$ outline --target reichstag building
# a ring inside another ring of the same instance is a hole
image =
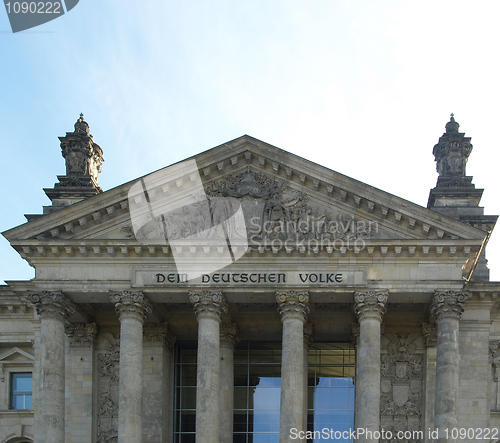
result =
[[[104,157],[81,114],[72,131],[59,138],[66,171],[46,193],[51,203],[39,214],[26,214],[27,222],[2,233],[14,249],[36,270],[34,279],[0,285],[0,443],[286,443],[299,441],[424,442],[500,441],[500,357],[499,282],[490,282],[485,250],[498,216],[485,214],[480,202],[484,190],[476,188],[465,167],[473,146],[452,115],[433,149],[438,173],[437,184],[431,191],[425,208],[246,135],[104,192],[97,183]]]

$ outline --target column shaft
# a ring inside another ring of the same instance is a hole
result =
[[[33,293],[28,296],[29,301],[34,305],[41,320],[40,329],[40,362],[38,408],[38,442],[64,443],[65,439],[65,321],[75,308],[69,299],[60,291],[42,291],[37,293]]]
[[[385,306],[388,298],[388,291],[364,291],[355,293],[355,302],[354,309],[357,315],[360,326],[360,331],[358,348],[356,390],[355,428],[363,430],[364,434],[359,437],[359,442],[378,442],[377,434],[380,430],[380,332],[382,317],[386,310]]]
[[[303,344],[304,348],[303,355],[304,374],[303,375],[304,378],[303,385],[304,392],[303,397],[303,427],[304,431],[307,431],[308,409],[308,365],[309,367],[308,358],[308,354],[313,337],[314,333],[314,328],[312,324],[305,324],[304,327],[304,333]]]
[[[220,380],[219,376],[220,370],[220,326],[222,314],[228,310],[225,301],[220,291],[200,291],[190,293],[190,298],[193,303],[198,322],[197,380],[196,403],[196,443],[219,443],[219,388]]]
[[[118,443],[142,443],[142,437],[143,367],[143,323],[147,313],[153,310],[142,294],[138,292],[122,291],[124,292],[111,294],[111,301],[115,303],[115,307],[120,319],[120,358],[119,381],[119,406],[118,429]]]
[[[119,394],[119,419],[118,423],[119,435],[119,443],[136,443],[142,441],[142,392],[143,366],[142,362],[143,346],[143,337],[142,322],[136,319],[130,318],[123,318],[121,321],[120,336],[120,361]]]
[[[459,380],[459,349],[458,345],[459,323],[463,309],[463,304],[467,298],[467,293],[451,291],[441,292],[435,291],[431,311],[435,316],[437,324],[437,346],[436,369],[436,394],[434,424],[438,431],[438,443],[451,443],[455,441],[450,434],[446,435],[444,430],[448,428],[451,433],[452,428],[457,426],[457,411]]]
[[[372,431],[379,431],[380,423],[380,323],[377,319],[369,318],[364,320],[360,321],[360,333],[357,363],[358,367],[356,386],[356,411],[355,418],[356,428],[366,429]],[[379,441],[372,439],[368,439],[365,441]]]
[[[309,309],[308,305],[309,297],[308,292],[292,291],[278,291],[277,296],[283,327],[282,350],[281,381],[280,435],[280,443],[286,443],[296,441],[291,438],[294,434],[304,431],[304,325]]]
[[[41,350],[40,373],[39,408],[39,442],[64,443],[65,439],[65,326],[63,320],[50,317],[46,318],[42,317],[41,322]]]

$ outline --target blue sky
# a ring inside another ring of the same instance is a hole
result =
[[[307,1],[283,0],[249,1],[81,0],[74,9],[62,17],[31,30],[12,34],[5,10],[0,8],[0,129],[2,209],[0,219],[0,232],[25,222],[24,213],[39,213],[49,202],[41,188],[51,187],[65,170],[57,137],[70,130],[82,111],[97,143],[103,148],[105,161],[99,184],[105,190],[244,134],[250,135],[424,206],[437,178],[432,150],[452,112],[474,146],[467,169],[477,187],[486,189],[482,202],[487,214],[500,214],[498,167],[500,141],[497,135],[500,96],[498,55],[500,3],[496,1]],[[0,242],[0,281],[32,278],[34,272],[1,237]],[[500,280],[500,233],[494,233],[487,250],[493,280]]]

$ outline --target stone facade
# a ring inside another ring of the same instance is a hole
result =
[[[268,433],[275,442],[312,441],[309,435],[293,439],[290,432],[315,431],[323,371],[333,371],[329,378],[355,382],[354,426],[371,433],[358,439],[367,442],[477,441],[473,438],[446,438],[447,427],[492,429],[489,441],[500,441],[495,429],[500,425],[500,325],[498,305],[500,282],[489,282],[484,249],[496,221],[478,206],[482,190],[475,189],[465,167],[473,146],[452,117],[434,150],[439,176],[426,209],[293,155],[246,135],[196,156],[197,169],[193,172],[188,161],[133,182],[102,193],[96,181],[104,158],[81,115],[73,131],[60,138],[67,173],[48,194],[53,203],[40,215],[28,215],[29,222],[3,234],[36,271],[35,280],[13,281],[0,288],[0,443],[109,443],[236,442],[243,423],[233,423],[236,391],[241,392],[244,380],[251,396],[261,388],[251,360],[242,376],[241,351],[252,344],[273,343],[280,351],[279,363],[267,363],[271,369],[279,364],[280,385],[262,387],[279,390],[279,424]],[[339,373],[335,364],[311,363],[310,356],[337,342],[356,350],[355,374]],[[12,390],[15,374],[32,374],[32,393]],[[31,402],[30,408],[13,408],[14,396]],[[184,363],[181,350],[194,344],[196,352]],[[258,417],[245,410],[247,422],[257,427]],[[178,270],[190,268],[193,276]]]

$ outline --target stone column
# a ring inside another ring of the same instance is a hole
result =
[[[435,291],[431,308],[431,313],[435,316],[437,327],[436,385],[436,394],[434,424],[438,431],[438,443],[450,443],[455,442],[449,434],[447,438],[442,429],[457,427],[457,411],[459,380],[459,321],[464,310],[464,304],[467,299],[467,292],[459,291]]]
[[[304,431],[307,431],[308,407],[308,368],[309,364],[308,359],[308,353],[310,348],[310,344],[312,343],[314,335],[314,328],[312,324],[309,323],[304,325],[304,340],[303,338],[304,354],[303,358],[304,366],[304,393],[303,402],[304,408],[303,419],[303,423]]]
[[[38,442],[64,443],[65,439],[65,322],[70,314],[75,311],[75,306],[61,291],[42,291],[28,295],[28,300],[34,305],[41,320],[40,329],[40,364],[38,410]]]
[[[276,297],[283,326],[281,380],[280,437],[280,443],[284,443],[296,441],[291,439],[291,429],[295,429],[300,432],[305,430],[304,421],[304,326],[309,310],[309,296],[307,291],[277,291]]]
[[[196,443],[219,443],[219,401],[220,369],[220,325],[222,316],[227,310],[227,305],[221,291],[190,291],[190,298],[198,323],[197,381],[196,402]]]
[[[376,442],[380,440],[372,437],[375,432],[380,431],[380,350],[381,342],[380,338],[382,317],[386,310],[388,295],[388,290],[368,290],[354,293],[354,311],[357,315],[360,327],[357,362],[355,427],[366,430],[366,434],[357,439],[361,442]]]
[[[143,324],[148,313],[152,312],[152,307],[141,292],[123,291],[110,293],[111,302],[115,304],[115,308],[120,320],[120,355],[119,378],[119,406],[118,429],[118,443],[142,443],[143,373]]]
[[[240,338],[239,332],[236,324],[221,324],[220,329],[220,406],[219,443],[233,443],[234,390],[234,349]]]
[[[70,434],[72,443],[86,443],[92,441],[93,431],[93,394],[95,387],[93,382],[94,370],[94,346],[98,328],[96,323],[75,323],[66,327],[66,333],[69,338],[69,366],[68,370],[69,388],[66,420],[69,424]]]

